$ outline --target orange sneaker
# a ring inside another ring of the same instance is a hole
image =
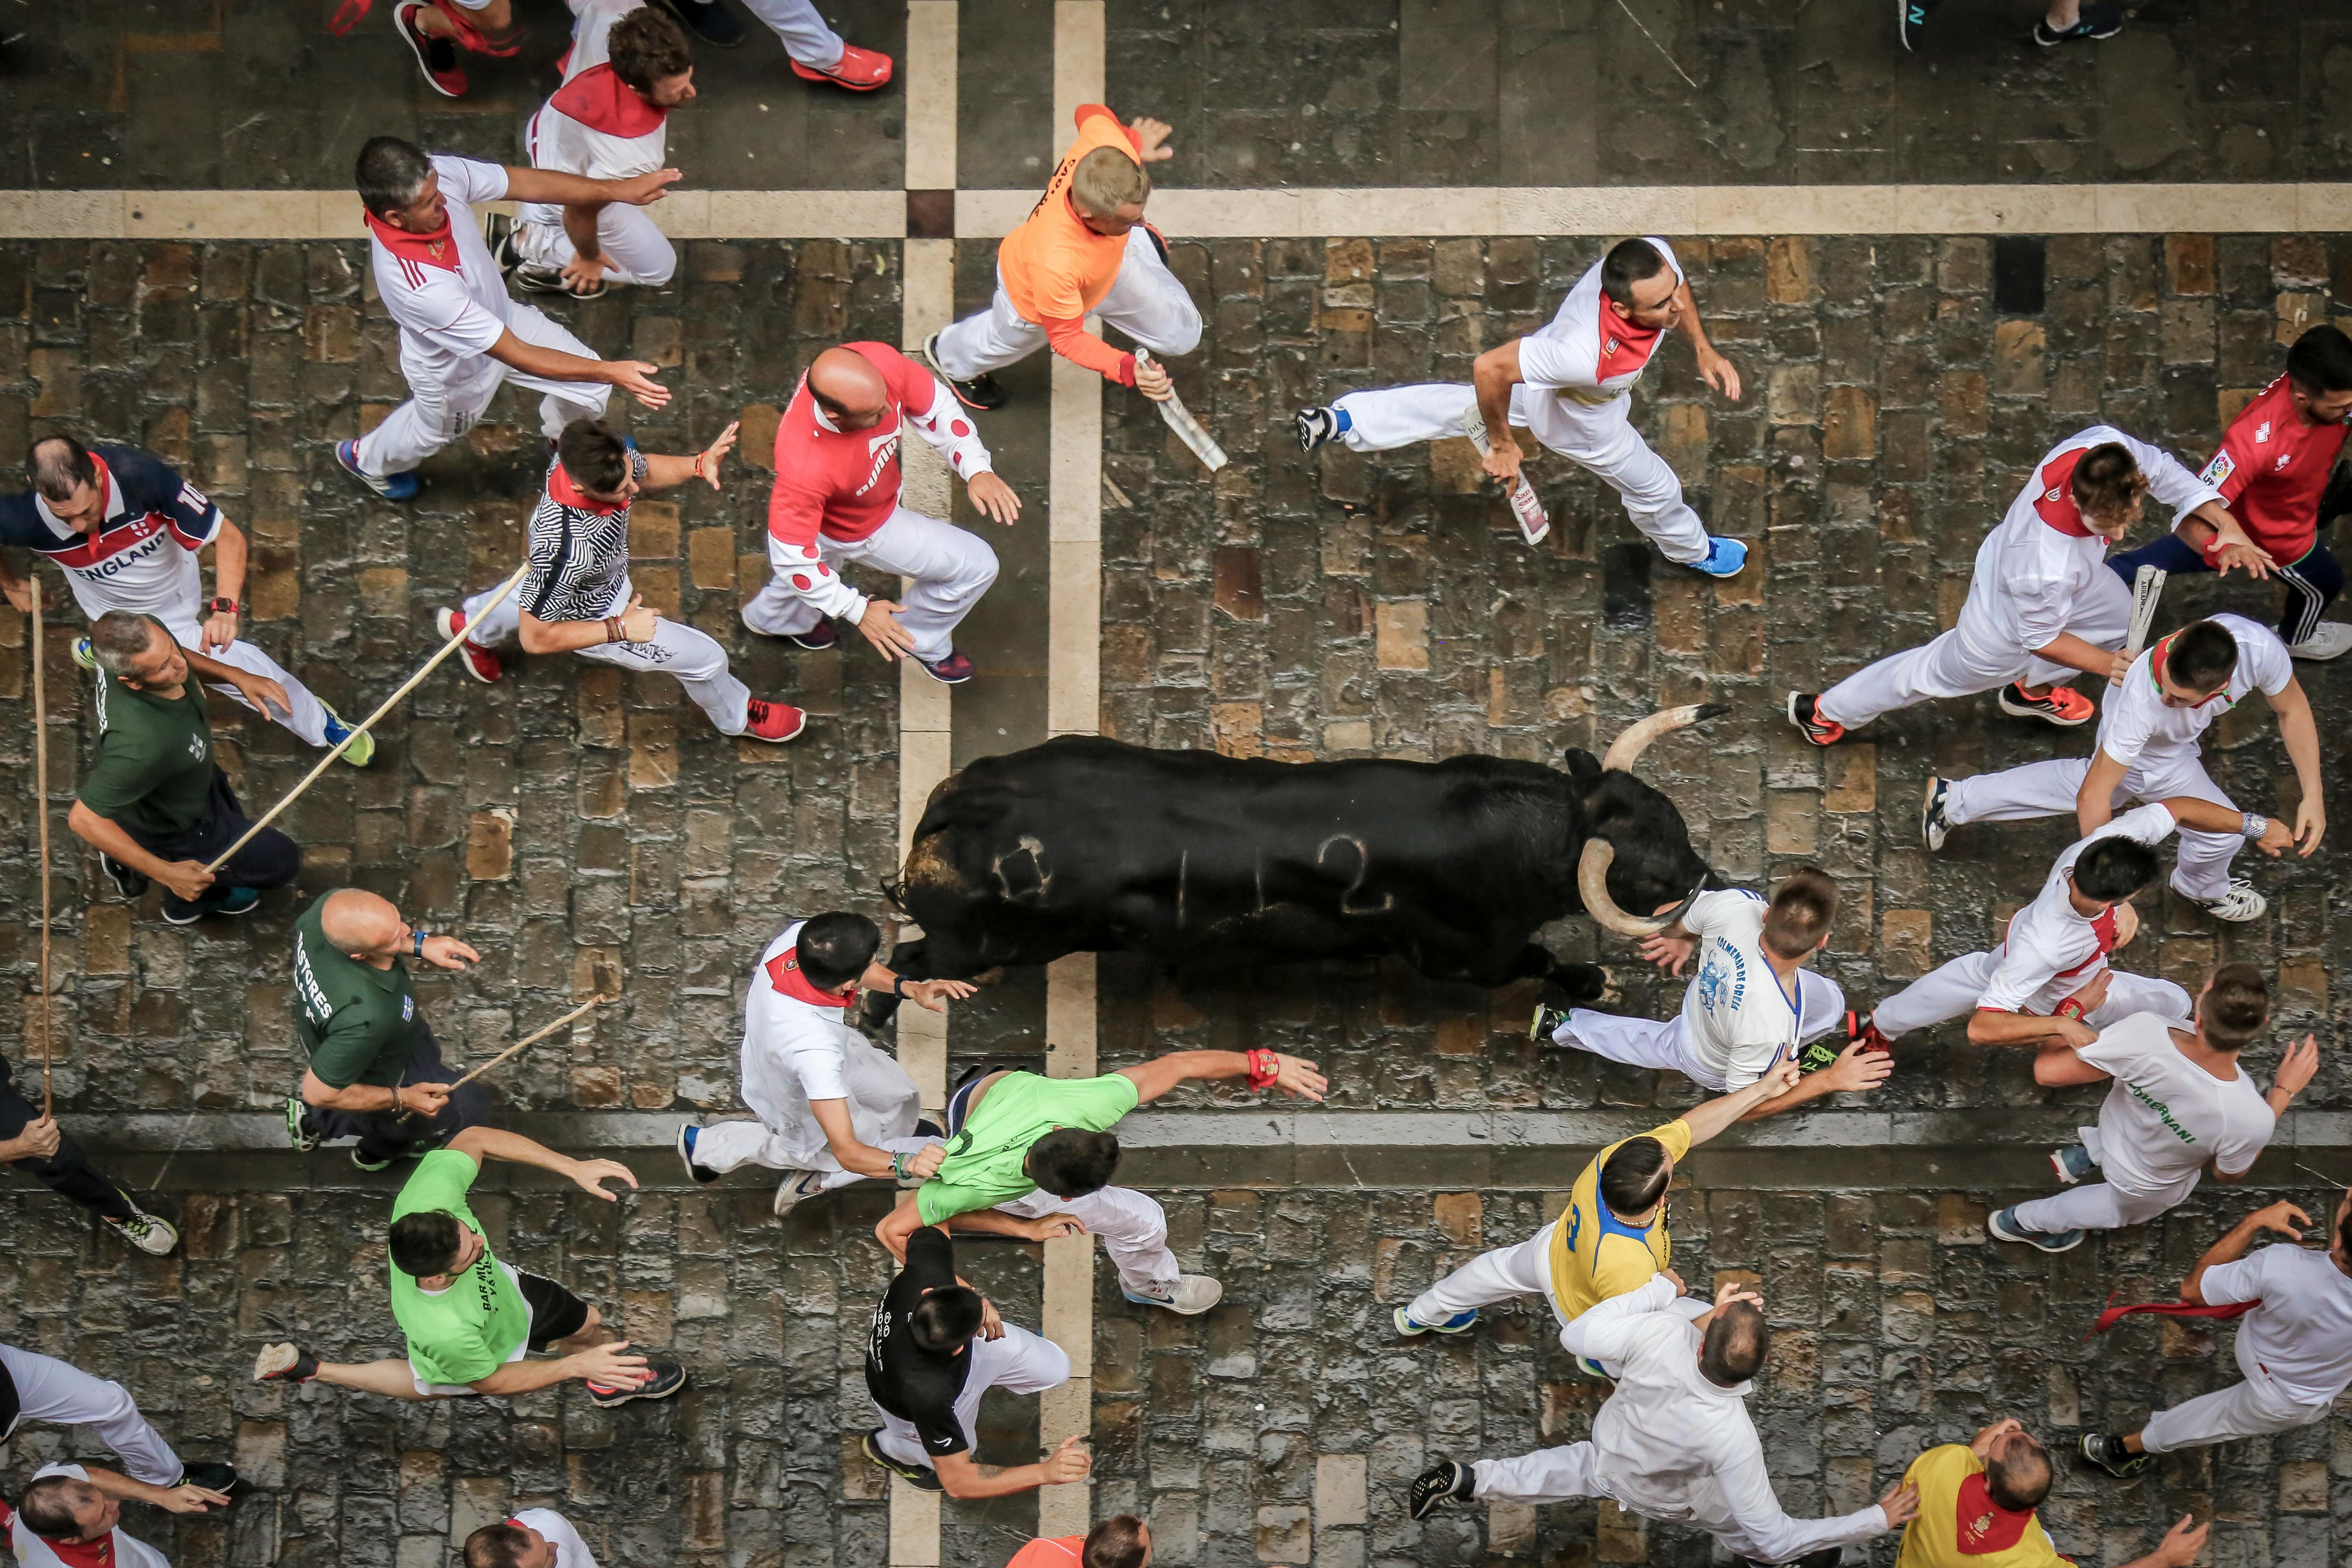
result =
[[[893,77],[893,63],[887,55],[845,45],[843,56],[835,67],[824,71],[793,60],[790,67],[795,75],[809,81],[830,82],[849,90],[863,92],[875,90],[887,84]]]
[[[803,710],[787,703],[765,701],[754,699],[748,705],[748,726],[742,733],[750,738],[777,743],[788,742],[796,737],[805,727],[806,716]]]
[[[2000,711],[2013,716],[2039,718],[2060,727],[2078,727],[2096,716],[2095,703],[2071,687],[2058,686],[2041,697],[2029,694],[2021,683],[2013,683],[2002,689],[1998,701]]]
[[[1817,694],[1792,692],[1789,694],[1786,711],[1790,722],[1801,731],[1814,745],[1826,746],[1836,743],[1845,736],[1844,727],[1820,715]]]

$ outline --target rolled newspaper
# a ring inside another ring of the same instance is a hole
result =
[[[1189,411],[1172,390],[1169,397],[1157,403],[1161,417],[1208,468],[1213,473],[1226,465],[1228,459],[1222,447]],[[1155,363],[1148,351],[1139,345],[1134,356],[1139,365]]]
[[[1548,515],[1533,487],[1522,471],[1516,479],[1507,497],[1526,543],[1531,546],[1540,543],[1548,534],[1550,526]],[[1460,421],[1463,433],[1470,439],[1482,459],[1491,454],[1491,442],[1477,405],[1474,401],[1465,411]]]

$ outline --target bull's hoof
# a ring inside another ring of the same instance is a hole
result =
[[[1571,1001],[1581,1004],[1602,1002],[1613,1004],[1622,999],[1610,972],[1601,966],[1581,963],[1561,963],[1555,966],[1550,979]]]

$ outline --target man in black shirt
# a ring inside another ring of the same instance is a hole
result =
[[[863,1439],[866,1456],[915,1487],[962,1499],[992,1498],[1085,1479],[1092,1464],[1080,1436],[1073,1434],[1041,1462],[1010,1468],[980,1465],[971,1458],[973,1424],[982,1394],[990,1387],[1033,1394],[1064,1384],[1071,1374],[1067,1355],[1049,1340],[1001,1321],[990,1303],[956,1276],[951,1243],[941,1229],[923,1226],[908,1238],[905,1264],[874,1313],[866,1362],[866,1382],[885,1423]]]

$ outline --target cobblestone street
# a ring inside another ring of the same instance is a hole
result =
[[[1931,858],[1916,832],[1920,781],[2064,752],[2074,742],[1966,701],[1912,710],[1838,751],[1813,752],[1778,717],[1779,698],[1930,635],[1956,612],[1975,543],[2050,440],[2103,417],[2196,461],[2305,324],[2352,311],[2352,241],[2186,235],[2158,238],[1677,240],[1714,336],[1748,384],[1737,405],[1704,391],[1677,343],[1636,399],[1639,422],[1756,565],[1721,586],[1661,564],[1591,479],[1537,463],[1555,535],[1528,552],[1462,442],[1372,458],[1296,450],[1286,415],[1352,386],[1466,374],[1471,354],[1537,323],[1601,246],[1572,240],[1175,241],[1176,264],[1211,323],[1179,386],[1235,458],[1212,485],[1139,399],[1106,399],[1102,730],[1128,741],[1290,758],[1594,749],[1655,704],[1709,697],[1733,710],[1646,761],[1717,869],[1751,886],[1815,860],[1845,883],[1847,913],[1822,966],[1864,1005],[1941,959],[1985,944],[2069,837],[2062,825],[1969,830]],[[122,1379],[187,1452],[233,1453],[262,1490],[221,1522],[132,1513],[177,1563],[439,1566],[448,1539],[531,1500],[557,1500],[609,1563],[869,1567],[886,1557],[885,1478],[856,1455],[870,1416],[857,1361],[887,1260],[866,1236],[886,1196],[862,1189],[772,1221],[761,1184],[688,1193],[668,1154],[636,1149],[646,1189],[614,1205],[520,1182],[481,1203],[502,1257],[565,1279],[642,1342],[676,1347],[697,1381],[677,1404],[599,1413],[577,1391],[425,1407],[245,1381],[258,1343],[290,1334],[345,1360],[396,1351],[383,1281],[383,1177],[355,1177],[339,1153],[109,1157],[184,1223],[183,1257],[140,1259],[24,1182],[5,1188],[0,1336]],[[664,683],[546,658],[492,691],[444,673],[392,721],[373,767],[336,771],[294,814],[310,891],[356,881],[485,950],[478,970],[417,987],[455,1061],[557,1014],[616,963],[626,1003],[499,1079],[515,1113],[727,1111],[733,1101],[740,977],[786,915],[845,904],[877,913],[897,855],[897,679],[861,650],[806,656],[742,633],[734,607],[760,582],[769,431],[814,349],[845,337],[898,338],[894,243],[694,244],[678,284],[569,310],[592,346],[658,362],[687,395],[635,433],[652,450],[689,450],[741,416],[745,456],[726,492],[637,506],[633,574],[649,600],[719,637],[753,687],[809,707],[812,733],[782,751],[723,742]],[[1558,1209],[1584,1150],[1482,1189],[1406,1151],[1295,1190],[1212,1157],[1137,1156],[1187,1263],[1226,1280],[1226,1303],[1202,1320],[1145,1313],[1096,1271],[1096,1512],[1146,1511],[1169,1565],[1704,1563],[1705,1539],[1581,1505],[1405,1521],[1400,1489],[1431,1457],[1495,1455],[1580,1436],[1603,1388],[1576,1373],[1533,1301],[1458,1342],[1399,1342],[1387,1311],[1480,1247],[1520,1238]],[[1912,1051],[1868,1110],[1916,1111],[1917,1156],[1750,1143],[1700,1155],[1675,1204],[1685,1276],[1759,1275],[1781,1333],[1756,1407],[1790,1510],[1859,1507],[1923,1447],[2014,1413],[2057,1446],[2226,1377],[2229,1331],[2170,1325],[2079,1342],[2104,1298],[2158,1299],[2258,1192],[2315,1205],[2344,1149],[2274,1150],[2249,1185],[2053,1260],[1982,1240],[1986,1207],[2039,1185],[2035,1159],[1971,1164],[1970,1146],[2057,1133],[2095,1092],[2048,1093],[1948,1029]],[[530,414],[509,393],[406,510],[360,499],[328,452],[400,395],[355,245],[0,244],[0,453],[61,422],[178,460],[255,538],[257,639],[350,713],[422,658],[436,606],[511,569],[539,458]],[[1114,957],[1100,965],[1103,1065],[1185,1046],[1275,1045],[1322,1061],[1344,1110],[1537,1109],[1642,1119],[1690,1088],[1525,1041],[1528,988],[1479,994],[1370,965],[1202,982]],[[268,1111],[299,1073],[282,963],[293,894],[246,924],[176,931],[121,904],[79,852],[59,891],[63,1113]],[[2352,1417],[2278,1438],[2183,1454],[2128,1489],[2064,1460],[2045,1516],[2063,1551],[2120,1563],[2181,1511],[2219,1514],[2212,1563],[2339,1564],[2352,1542]],[[2265,1079],[2283,1039],[2336,1021],[2334,851],[2257,870],[2272,916],[2223,932],[2193,908],[2157,900],[2131,962],[2185,980],[2237,955],[2276,975],[2285,1011],[2250,1061]],[[954,1060],[1042,1060],[1041,984],[1019,974],[957,1014]],[[2276,734],[2256,708],[2230,721],[2214,774],[2250,805],[2288,807]],[[1000,1563],[1036,1521],[1028,1497],[946,1510],[942,1562]],[[225,714],[247,802],[273,800],[309,763],[283,732]],[[51,616],[52,789],[69,789],[89,720]],[[4,1026],[19,1038],[33,886],[21,858],[5,869]],[[974,1244],[971,1276],[1033,1324],[1041,1289],[1034,1247]],[[1559,951],[1615,964],[1632,1010],[1663,1013],[1675,997],[1580,922],[1549,933]],[[1044,437],[1013,409],[991,433],[1008,477],[1043,489]],[[2175,582],[2164,624],[2225,603],[2269,617],[2268,589]],[[982,1458],[1025,1458],[1036,1408],[992,1395]],[[26,697],[21,623],[1,617],[0,698]],[[2298,667],[2323,714],[2341,710],[2346,671]],[[2302,1114],[2352,1110],[2331,1057]],[[5,1458],[13,1474],[68,1442],[29,1428]],[[0,765],[30,769],[22,722],[0,728]]]

